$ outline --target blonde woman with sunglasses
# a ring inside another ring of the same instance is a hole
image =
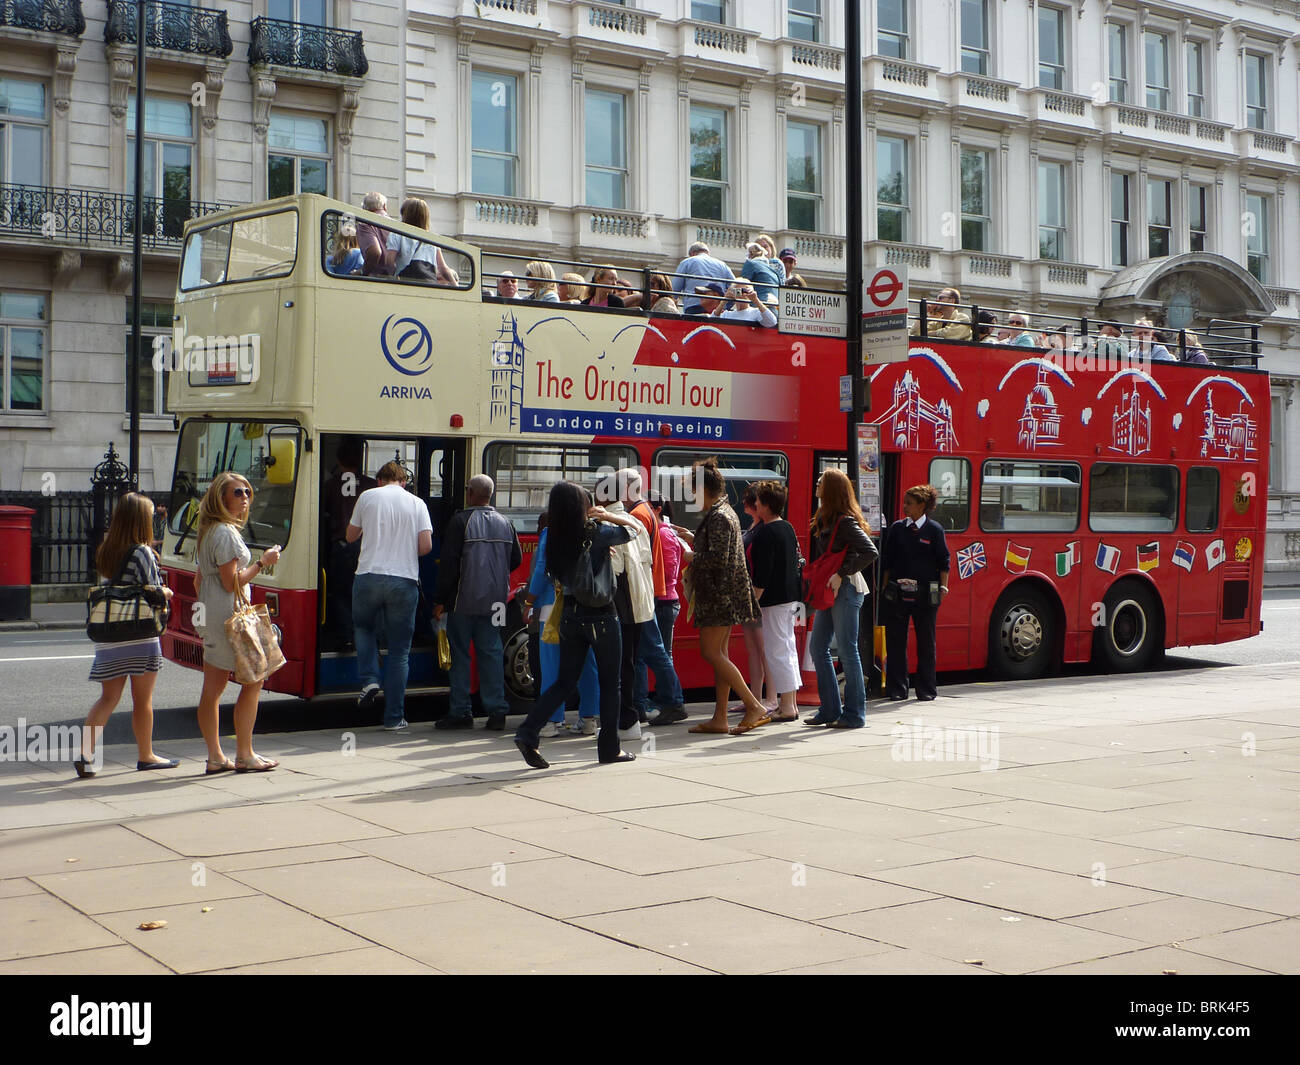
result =
[[[207,774],[226,772],[265,772],[278,767],[278,761],[258,757],[252,750],[252,737],[262,682],[242,685],[233,710],[237,757],[232,763],[221,750],[218,705],[235,665],[235,653],[225,633],[225,622],[234,612],[238,587],[248,585],[264,568],[275,564],[281,555],[279,545],[265,550],[257,561],[250,564],[251,554],[240,532],[249,517],[253,494],[251,484],[240,474],[225,471],[216,477],[201,500],[196,557],[198,572],[196,581],[198,594],[195,627],[204,640],[204,681],[198,709],[198,722],[208,748]]]

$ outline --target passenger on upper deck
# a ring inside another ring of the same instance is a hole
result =
[[[690,245],[688,256],[678,264],[673,280],[673,292],[685,293],[684,304],[685,312],[689,314],[700,313],[700,300],[692,294],[698,291],[699,282],[694,279],[715,280],[730,283],[736,279],[727,264],[711,256],[708,245],[702,242],[697,242]]]
[[[1028,331],[1027,316],[1023,311],[1012,311],[1008,318],[1008,328],[1000,332],[999,336],[1001,342],[1016,346],[1037,347],[1037,338]]]
[[[363,255],[364,264],[363,273],[369,276],[392,274],[392,271],[384,267],[384,253],[386,245],[386,237],[383,230],[368,222],[358,221],[356,235],[359,247]],[[372,191],[365,195],[362,206],[367,211],[387,217],[386,199],[380,192]]]
[[[616,267],[611,264],[603,264],[593,269],[589,296],[581,301],[584,306],[620,308],[639,306],[639,298],[633,294],[630,284],[618,276]]]
[[[977,323],[974,330],[974,340],[979,343],[998,343],[997,317],[993,312],[986,310],[979,310],[977,318]]]
[[[920,330],[920,322],[914,322],[909,325],[909,335],[919,335],[952,340],[970,340],[972,335],[969,313],[956,309],[961,300],[960,291],[954,288],[944,288],[934,295],[927,305],[927,319],[924,330]]]
[[[682,313],[681,308],[673,294],[671,283],[667,277],[659,272],[650,275],[651,297],[652,302],[650,310],[657,313],[667,313],[678,314]]]
[[[714,313],[723,318],[760,324],[765,327],[775,327],[778,321],[770,308],[761,300],[753,287],[741,285],[734,285],[726,294],[733,302],[731,309],[725,310],[715,309]],[[742,306],[746,302],[750,305]]]
[[[1211,361],[1203,348],[1199,337],[1196,333],[1189,331],[1185,333],[1186,343],[1185,352],[1181,361],[1192,364],[1209,365]]]
[[[344,276],[360,272],[363,265],[363,255],[358,246],[356,225],[344,222],[339,228],[335,243],[335,250],[326,263],[327,272],[336,276]]]
[[[1117,361],[1127,359],[1129,352],[1120,329],[1115,323],[1104,323],[1099,328],[1099,335],[1096,340],[1096,355],[1099,360]]]
[[[499,275],[496,282],[495,291],[496,296],[503,299],[518,299],[518,281],[511,271],[506,270]]]
[[[1179,361],[1162,343],[1157,340],[1153,324],[1148,318],[1140,318],[1134,324],[1133,336],[1134,340],[1133,354],[1146,361]]]
[[[763,246],[755,241],[746,246],[748,257],[741,270],[741,276],[752,283],[760,299],[766,302],[775,302],[777,295],[777,288],[784,279],[784,272],[778,273],[770,264]]]
[[[548,262],[540,261],[532,261],[527,264],[525,269],[526,281],[529,291],[528,299],[551,302],[560,302],[556,289],[554,268]]]
[[[388,235],[383,261],[386,270],[401,277],[454,286],[458,284],[457,274],[445,263],[440,249],[434,244],[393,232]],[[430,230],[430,212],[428,202],[411,196],[402,202],[401,219],[404,223],[426,231]]]
[[[566,273],[562,276],[559,286],[559,303],[580,304],[589,295],[585,279],[578,273]]]

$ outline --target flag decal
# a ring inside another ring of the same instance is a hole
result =
[[[1209,544],[1206,548],[1206,553],[1207,571],[1213,571],[1217,566],[1225,561],[1225,552],[1224,541],[1221,539],[1216,539]]]
[[[1005,554],[1005,565],[1008,571],[1018,574],[1023,573],[1027,570],[1032,549],[1018,545],[1008,541]]]
[[[1064,551],[1055,553],[1056,573],[1058,577],[1068,576],[1074,566],[1080,564],[1080,550],[1078,541],[1074,541],[1067,544]]]
[[[1191,573],[1196,553],[1196,549],[1194,545],[1184,541],[1178,541],[1172,557],[1173,564]]]
[[[1137,555],[1138,568],[1143,572],[1147,572],[1158,567],[1160,562],[1158,541],[1138,546]]]
[[[986,566],[986,557],[984,545],[980,542],[976,542],[957,552],[958,575],[962,579],[968,579]]]
[[[1096,567],[1113,575],[1117,570],[1121,552],[1119,548],[1103,544],[1099,544],[1095,562]]]

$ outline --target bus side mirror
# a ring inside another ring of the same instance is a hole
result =
[[[266,464],[266,481],[268,485],[292,485],[296,466],[296,445],[293,439],[285,437],[273,438],[269,441],[270,459]]]

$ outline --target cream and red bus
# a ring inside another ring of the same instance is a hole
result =
[[[698,457],[718,455],[735,504],[746,482],[775,477],[789,486],[789,515],[808,554],[807,529],[820,470],[845,463],[846,418],[838,403],[846,349],[841,340],[713,318],[497,297],[478,248],[308,194],[230,210],[187,224],[175,310],[169,402],[181,422],[163,562],[176,604],[163,650],[175,662],[198,668],[203,652],[192,623],[196,503],[216,473],[233,468],[248,477],[256,492],[245,536],[253,548],[282,544],[281,561],[254,581],[253,601],[265,601],[280,630],[287,662],[266,687],[308,699],[356,693],[357,681],[329,525],[345,441],[360,447],[362,477],[397,457],[431,513],[436,550],[421,563],[426,598],[435,586],[439,537],[462,502],[467,477],[484,471],[498,486],[494,504],[515,523],[526,549],[504,616],[507,690],[517,704],[533,695],[525,627],[515,598],[527,579],[539,516],[556,479],[594,486],[604,471],[638,465],[676,505],[678,523],[693,525],[682,472]],[[907,486],[933,482],[952,554],[951,593],[938,617],[940,671],[989,667],[1002,676],[1029,677],[1089,658],[1117,672],[1147,668],[1168,647],[1240,640],[1260,630],[1269,410],[1267,374],[1249,367],[1099,362],[994,344],[913,340],[908,360],[871,369],[872,422],[879,431],[879,520],[896,519]],[[339,273],[331,263],[342,224],[371,225],[451,269],[441,280]],[[422,601],[411,658],[411,693],[445,691],[447,678],[436,666],[428,598]],[[709,687],[712,679],[683,615],[673,649],[683,687]]]

